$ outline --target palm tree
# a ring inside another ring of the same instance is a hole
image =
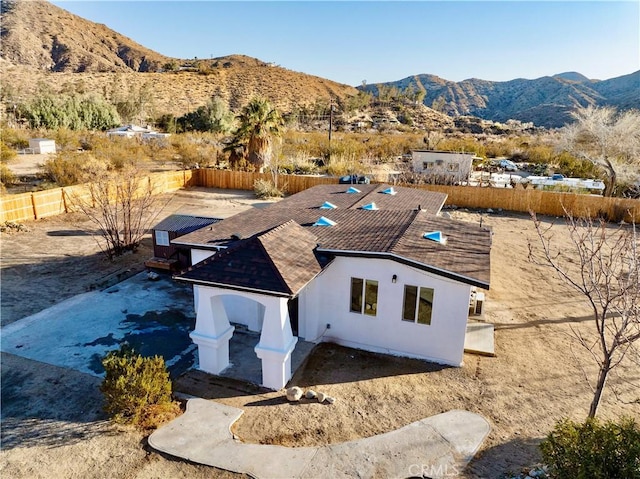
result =
[[[246,153],[249,163],[261,172],[270,165],[274,138],[280,137],[284,126],[284,122],[278,110],[273,107],[267,99],[261,98],[253,98],[243,109],[241,114],[237,117],[240,127],[234,132],[232,142],[226,147],[224,151],[236,151],[242,147]]]

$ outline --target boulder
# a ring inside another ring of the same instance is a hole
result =
[[[322,392],[318,392],[317,395],[317,399],[319,403],[323,403],[327,397],[327,395],[326,394]]]
[[[334,404],[335,402],[335,398],[330,396],[327,396],[325,399],[326,402],[330,404]]]
[[[288,401],[293,402],[299,401],[303,395],[303,391],[300,387],[295,386],[288,389],[287,389],[286,393],[286,397]]]
[[[310,389],[306,391],[305,396],[306,399],[313,399],[317,397],[317,393],[314,390]]]

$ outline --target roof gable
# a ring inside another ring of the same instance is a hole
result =
[[[281,296],[294,296],[322,269],[313,251],[316,245],[315,237],[292,220],[266,232],[237,242],[231,247],[222,250],[205,260],[191,267],[185,272],[177,276],[176,279],[201,284],[218,285],[235,289],[254,291]]]

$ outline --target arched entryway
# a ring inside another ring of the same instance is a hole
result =
[[[194,285],[194,295],[196,307],[196,327],[190,336],[198,348],[200,370],[214,374],[219,374],[229,366],[229,344],[235,329],[230,320],[244,324],[251,330],[260,332],[260,339],[254,350],[262,364],[262,385],[274,389],[282,389],[291,377],[291,355],[299,338],[293,336],[288,311],[288,297],[278,296],[199,285]]]

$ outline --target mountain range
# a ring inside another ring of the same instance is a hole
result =
[[[43,0],[1,0],[0,71],[4,88],[9,88],[19,98],[33,96],[44,84],[53,91],[72,88],[103,93],[108,87],[132,90],[146,84],[153,88],[158,112],[182,114],[204,104],[213,94],[222,97],[232,109],[237,109],[255,95],[267,96],[280,108],[287,110],[326,101],[330,98],[344,99],[358,93],[356,88],[323,78],[289,70],[251,57],[236,55],[197,61],[170,58],[147,48],[105,26],[81,18]],[[537,126],[558,127],[567,122],[574,107],[590,105],[612,105],[622,109],[640,108],[640,71],[608,80],[590,80],[576,71],[530,80],[522,79],[500,82],[472,79],[454,82],[429,74],[414,75],[394,82],[357,87],[377,95],[382,87],[425,90],[424,103],[452,116],[469,115],[501,122],[511,119],[532,122]]]
[[[376,94],[384,87],[394,87],[399,90],[414,89],[426,91],[424,103],[429,106],[440,103],[439,109],[452,116],[469,115],[500,122],[512,119],[533,123],[538,126],[559,127],[570,120],[570,114],[576,107],[592,105],[596,106],[609,105],[622,109],[640,108],[640,70],[630,74],[606,80],[591,80],[578,72],[568,72],[531,80],[525,79],[516,79],[502,82],[488,81],[474,78],[458,82],[449,81],[434,75],[426,74],[412,76],[393,82],[361,86],[360,89]]]

